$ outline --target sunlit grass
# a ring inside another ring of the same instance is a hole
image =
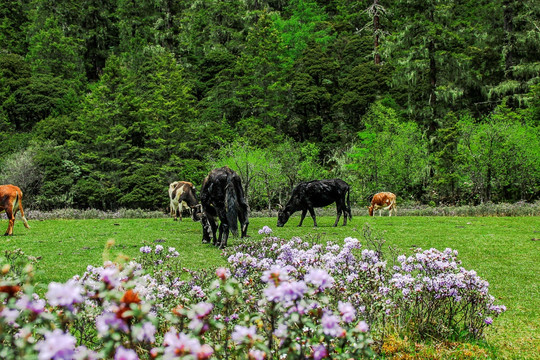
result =
[[[273,235],[289,239],[294,236],[307,237],[323,242],[330,241],[341,242],[347,236],[357,237],[362,243],[362,228],[368,223],[373,232],[384,237],[387,246],[397,248],[399,253],[408,252],[411,247],[443,249],[449,247],[457,250],[465,268],[476,270],[479,275],[490,282],[490,293],[497,297],[499,303],[507,306],[508,311],[495,321],[493,328],[487,332],[488,343],[496,348],[501,358],[535,358],[540,346],[540,301],[539,286],[540,262],[539,241],[533,239],[540,239],[540,217],[375,217],[357,216],[346,226],[332,227],[335,218],[331,216],[318,217],[319,228],[313,228],[311,218],[306,218],[303,227],[298,228],[299,217],[292,217],[283,228],[276,228],[276,218],[251,218],[248,232],[254,240],[263,238],[256,232],[266,224],[274,230]],[[31,229],[24,228],[21,221],[16,221],[14,236],[1,238],[0,250],[20,248],[28,255],[39,256],[36,279],[44,289],[47,283],[53,281],[64,281],[76,274],[82,274],[88,265],[102,265],[104,260],[115,260],[118,256],[136,257],[139,253],[139,248],[145,244],[160,244],[166,247],[174,247],[179,251],[182,264],[185,268],[196,269],[227,265],[226,261],[221,255],[221,251],[211,245],[201,243],[201,225],[188,219],[178,223],[169,218],[152,219],[60,220],[30,221]],[[229,247],[239,243],[243,240],[231,237]],[[0,226],[7,226],[7,221],[1,221]],[[107,243],[114,244],[108,248]]]

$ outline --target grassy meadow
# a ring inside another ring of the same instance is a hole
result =
[[[303,227],[298,228],[299,217],[294,215],[283,228],[276,228],[276,218],[251,218],[248,234],[255,240],[263,238],[257,231],[267,224],[274,230],[272,235],[288,239],[297,236],[323,242],[332,241],[341,243],[345,237],[357,237],[363,245],[363,227],[369,223],[373,235],[382,236],[386,241],[385,246],[392,246],[399,253],[409,253],[411,247],[429,248],[434,247],[443,250],[448,247],[458,250],[465,269],[473,269],[490,283],[490,293],[498,299],[497,303],[506,305],[508,311],[495,320],[492,328],[487,331],[487,346],[492,348],[496,358],[525,359],[536,359],[540,351],[540,239],[540,217],[422,217],[416,216],[378,217],[357,216],[346,226],[332,227],[335,217],[331,216],[318,217],[319,228],[313,228],[311,218],[306,218]],[[208,244],[201,244],[201,226],[188,218],[181,222],[174,222],[169,218],[146,219],[30,220],[31,229],[24,228],[20,219],[15,222],[14,236],[0,239],[0,251],[21,248],[25,254],[42,258],[36,266],[36,279],[44,293],[48,282],[54,281],[63,282],[76,274],[82,274],[88,265],[101,266],[104,260],[116,260],[119,256],[136,257],[139,253],[139,248],[145,244],[160,244],[166,247],[175,247],[179,252],[183,267],[194,269],[227,265],[220,250]],[[241,243],[241,239],[229,238],[229,246]],[[0,226],[7,227],[7,220],[0,221]]]

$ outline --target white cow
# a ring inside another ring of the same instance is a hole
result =
[[[192,183],[184,181],[175,181],[169,185],[170,208],[170,212],[171,216],[173,216],[175,221],[179,219],[182,220],[182,210],[189,210],[191,215],[191,207],[185,200],[188,193],[195,194],[194,188]]]

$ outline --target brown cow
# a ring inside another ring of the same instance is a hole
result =
[[[369,215],[372,216],[374,211],[379,210],[379,215],[382,216],[382,210],[389,210],[389,216],[391,216],[393,210],[395,215],[397,214],[396,203],[396,195],[390,192],[382,192],[374,195],[371,201],[371,206],[369,206]]]
[[[175,222],[179,217],[182,221],[182,210],[188,210],[191,212],[191,207],[195,205],[199,202],[196,200],[195,189],[191,182],[181,181],[175,181],[169,185],[170,209],[170,213],[172,217],[173,215]]]
[[[4,236],[13,235],[13,230],[15,219],[16,212],[20,210],[23,222],[26,228],[30,228],[24,214],[21,201],[22,201],[22,191],[17,186],[11,185],[0,185],[0,211],[5,210],[9,221],[8,227]]]

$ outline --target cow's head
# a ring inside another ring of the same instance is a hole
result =
[[[202,205],[200,204],[194,205],[196,206],[191,207],[192,211],[192,220],[198,222],[196,221],[201,221],[201,220],[203,216],[203,212]]]
[[[372,205],[368,207],[370,217],[371,216],[373,216],[374,206]]]
[[[277,226],[278,227],[282,227],[285,225],[289,218],[291,214],[286,208],[284,209],[280,204],[279,206]]]

